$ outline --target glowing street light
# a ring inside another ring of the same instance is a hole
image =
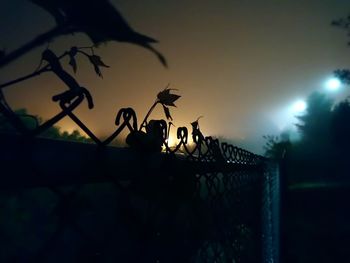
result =
[[[307,107],[307,105],[305,101],[303,100],[299,100],[297,101],[292,105],[292,109],[293,113],[301,113],[305,111]]]
[[[337,78],[332,78],[328,80],[326,84],[327,89],[331,91],[337,91],[341,86],[341,81]]]

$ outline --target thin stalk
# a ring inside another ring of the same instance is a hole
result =
[[[50,70],[50,65],[46,65],[46,66],[39,70],[27,75],[14,80],[10,81],[6,83],[0,84],[0,89],[2,89],[9,86],[26,80],[39,75],[45,72],[51,71]],[[61,59],[67,55],[68,55],[68,52],[65,52],[65,53],[58,57],[58,59]]]
[[[41,74],[42,73],[48,71],[48,69],[44,68],[40,70],[32,73],[30,74],[19,78],[8,82],[0,85],[0,89],[2,89],[8,86],[13,85],[15,84],[31,78]]]
[[[156,100],[149,110],[140,126],[139,132],[140,131],[141,131],[144,126],[145,128],[147,121],[147,120],[150,115],[159,102],[159,100]]]

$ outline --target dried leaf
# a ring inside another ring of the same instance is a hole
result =
[[[164,105],[163,106],[164,112],[166,116],[167,119],[169,120],[173,120],[173,118],[171,117],[169,108]],[[172,124],[171,121],[170,123]]]
[[[108,68],[109,66],[105,64],[104,63],[99,56],[95,55],[91,55],[90,57],[89,55],[89,59],[92,64],[93,64],[95,72],[96,72],[96,74],[102,78],[102,73],[99,67],[102,66],[102,67],[106,67]]]
[[[193,129],[199,129],[199,119],[203,118],[203,116],[201,116],[197,118],[196,121],[192,122],[191,124]]]
[[[195,121],[191,123],[193,129],[198,129],[198,121]]]
[[[71,65],[75,74],[77,71],[77,64],[74,56],[70,55],[70,58],[69,65]]]
[[[102,73],[98,66],[94,65],[94,69],[97,75],[101,77],[102,79],[103,77]]]
[[[93,65],[94,63],[94,65],[108,68],[110,67],[104,63],[101,59],[101,57],[96,55],[93,55],[89,57],[90,60]]]
[[[182,96],[179,95],[169,93],[173,89],[169,89],[167,88],[162,91],[158,93],[157,97],[160,103],[167,106],[177,106],[173,103]]]

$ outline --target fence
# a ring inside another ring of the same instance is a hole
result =
[[[201,152],[186,152],[186,154],[158,153],[149,154],[126,148],[98,147],[94,145],[52,140],[40,138],[30,139],[12,135],[2,135],[0,140],[2,173],[0,217],[1,262],[189,262],[278,262],[278,174],[276,166],[257,156],[235,147],[224,144],[220,145],[221,161],[217,156],[218,141],[208,138]]]
[[[0,113],[14,128],[15,133],[0,133],[0,144],[1,189],[0,198],[0,262],[206,262],[279,262],[279,179],[278,166],[265,158],[209,137],[204,137],[198,126],[198,121],[192,123],[192,145],[189,144],[189,134],[186,127],[177,128],[178,143],[171,148],[168,142],[170,125],[163,120],[143,122],[138,130],[136,113],[130,108],[121,109],[116,116],[116,131],[105,140],[101,140],[72,112],[87,98],[89,109],[93,107],[92,97],[85,88],[80,87],[73,77],[63,70],[58,60],[66,55],[57,57],[50,51],[45,51],[45,59],[50,64],[21,80],[52,70],[70,89],[52,98],[59,103],[62,111],[44,123],[29,129],[7,104],[1,89],[18,81],[13,81],[0,86]],[[94,144],[80,143],[40,138],[41,134],[63,118],[70,118],[90,137]],[[129,131],[128,142],[131,148],[119,148],[107,146],[124,131]],[[170,97],[170,101],[166,99],[162,102],[166,116],[170,117],[169,108],[179,96],[170,94],[167,88],[163,94]]]

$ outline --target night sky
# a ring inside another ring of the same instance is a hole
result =
[[[263,142],[262,135],[278,133],[296,121],[288,110],[293,101],[305,98],[314,90],[322,91],[326,80],[332,76],[333,69],[349,67],[350,63],[346,33],[330,26],[330,20],[348,15],[350,11],[350,2],[346,0],[237,1],[233,0],[160,0],[116,0],[112,1],[134,29],[161,41],[155,47],[165,55],[169,64],[169,69],[164,68],[153,54],[147,50],[132,44],[113,42],[100,46],[96,52],[110,68],[103,69],[103,79],[96,76],[90,64],[83,58],[78,61],[77,79],[81,85],[89,89],[94,98],[95,108],[89,111],[85,102],[75,112],[98,136],[104,136],[113,132],[116,113],[121,107],[133,107],[141,120],[154,101],[156,94],[168,84],[182,96],[171,110],[175,126],[190,126],[190,122],[203,115],[199,123],[204,134],[218,136],[241,141],[241,145],[260,153]],[[0,48],[10,51],[55,26],[54,19],[45,11],[25,0],[2,0],[0,12]],[[45,120],[58,111],[58,106],[50,100],[52,96],[66,89],[52,73],[47,74],[6,89],[5,94],[13,108],[27,108],[30,113],[41,115]],[[46,46],[42,46],[29,54],[0,70],[0,83],[33,72],[40,60],[40,55]],[[92,44],[83,33],[72,36],[56,38],[49,47],[58,54],[74,46],[87,46]],[[76,128],[73,122],[66,119],[57,124],[69,132]],[[164,117],[160,107],[153,118]],[[344,96],[350,93],[344,90],[333,96]]]

